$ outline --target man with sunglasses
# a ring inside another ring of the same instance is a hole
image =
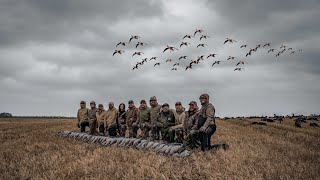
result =
[[[85,101],[81,101],[80,104],[80,108],[78,109],[77,116],[78,124],[78,128],[80,128],[80,132],[85,132],[85,127],[88,126],[89,128],[89,124],[88,113],[89,109],[87,108],[86,107],[86,103]]]

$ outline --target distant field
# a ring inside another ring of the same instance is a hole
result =
[[[254,126],[249,124],[256,119],[218,121],[218,130],[212,139],[212,143],[226,143],[231,147],[226,151],[207,152],[195,151],[191,157],[181,158],[167,157],[150,152],[131,149],[104,147],[73,140],[59,138],[55,135],[58,131],[67,130],[79,131],[75,125],[75,120],[69,119],[43,119],[42,121],[30,119],[0,119],[0,179],[110,179],[238,179],[319,179],[320,175],[320,128],[315,129],[306,124],[300,129],[295,128],[293,120],[285,119],[284,124],[274,123],[268,123],[268,126]]]

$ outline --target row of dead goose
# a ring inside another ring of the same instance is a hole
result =
[[[82,133],[70,131],[62,131],[58,133],[58,136],[65,138],[69,138],[91,143],[99,144],[103,146],[121,147],[124,148],[135,148],[141,150],[147,150],[165,155],[169,156],[184,157],[190,156],[192,153],[191,151],[186,149],[182,144],[176,143],[168,144],[157,142],[136,138],[114,137],[98,136],[90,135],[86,133]]]

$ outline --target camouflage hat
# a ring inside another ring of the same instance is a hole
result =
[[[169,104],[168,103],[164,103],[162,106],[162,107],[166,106],[169,107]]]
[[[81,101],[80,104],[86,104],[86,102],[85,101]]]
[[[129,100],[128,104],[133,104],[134,103],[133,100]]]
[[[145,100],[141,100],[140,103],[141,104],[147,104]]]
[[[181,105],[183,104],[179,101],[178,101],[174,104],[177,105]]]
[[[103,104],[99,104],[98,107],[104,107]]]
[[[209,95],[207,94],[203,94],[198,98],[201,99],[209,99]]]
[[[152,96],[150,99],[150,101],[157,101],[157,100],[156,96]]]
[[[90,104],[92,104],[96,105],[95,101],[91,101]]]
[[[197,103],[194,101],[192,101],[188,104],[191,105],[197,106]]]

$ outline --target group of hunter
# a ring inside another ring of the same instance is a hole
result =
[[[209,94],[202,94],[199,98],[201,105],[200,109],[195,101],[190,101],[188,110],[185,110],[180,101],[175,103],[175,109],[170,109],[168,104],[166,103],[159,105],[155,96],[151,97],[149,101],[150,106],[149,108],[145,100],[140,100],[140,106],[137,108],[131,99],[128,103],[128,110],[123,102],[120,104],[118,109],[114,108],[114,103],[110,102],[106,111],[103,104],[99,104],[97,108],[94,101],[90,102],[90,108],[87,108],[85,100],[80,102],[80,108],[77,114],[78,126],[81,132],[85,132],[85,128],[89,126],[90,130],[89,133],[93,135],[95,134],[104,135],[107,131],[109,136],[126,136],[126,131],[128,137],[136,138],[138,130],[141,132],[139,137],[154,140],[162,140],[171,143],[175,142],[182,143],[192,149],[199,147],[203,150],[211,147],[210,141],[212,136],[216,130],[215,115],[215,108],[209,101]]]

